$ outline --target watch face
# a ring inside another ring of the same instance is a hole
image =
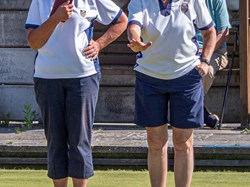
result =
[[[201,62],[204,62],[208,64],[209,66],[210,62],[208,59],[201,59]]]

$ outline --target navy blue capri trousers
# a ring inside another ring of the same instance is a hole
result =
[[[48,154],[48,176],[53,179],[59,179],[67,177],[85,179],[94,175],[92,158],[91,139],[91,135],[94,119],[94,115],[98,96],[100,77],[100,73],[88,77],[71,79],[50,79],[34,78],[36,98],[41,111],[43,121],[45,130],[45,135],[47,140]]]

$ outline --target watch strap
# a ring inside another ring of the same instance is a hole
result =
[[[210,60],[206,58],[201,58],[200,60],[201,62],[205,62],[206,64],[210,65]]]

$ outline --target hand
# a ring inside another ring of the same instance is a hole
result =
[[[196,65],[196,70],[199,72],[202,77],[206,76],[209,70],[209,65],[207,63],[203,62],[201,62],[197,67]]]
[[[66,2],[59,6],[56,11],[53,15],[59,22],[64,22],[70,18],[72,14],[73,8],[73,6],[72,1],[67,1],[69,2]]]
[[[152,43],[151,41],[146,44],[140,41],[132,39],[133,40],[128,41],[131,43],[127,44],[127,45],[131,50],[135,52],[144,51],[149,47],[153,44]]]
[[[100,47],[99,43],[93,40],[91,40],[91,41],[87,47],[83,49],[83,53],[85,57],[86,55],[86,57],[92,59],[90,60],[95,60],[97,58],[100,51]]]

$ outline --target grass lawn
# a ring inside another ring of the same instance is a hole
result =
[[[147,171],[116,170],[103,171],[97,170],[95,172],[95,176],[90,179],[88,187],[150,187],[148,175]],[[250,172],[232,172],[226,171],[224,172],[195,172],[193,178],[192,187],[250,187]],[[52,187],[51,180],[47,178],[46,174],[46,170],[8,170],[0,169],[0,187]],[[173,172],[169,172],[168,177],[168,187],[174,187],[173,176]],[[70,180],[70,187],[72,187],[72,184]]]

